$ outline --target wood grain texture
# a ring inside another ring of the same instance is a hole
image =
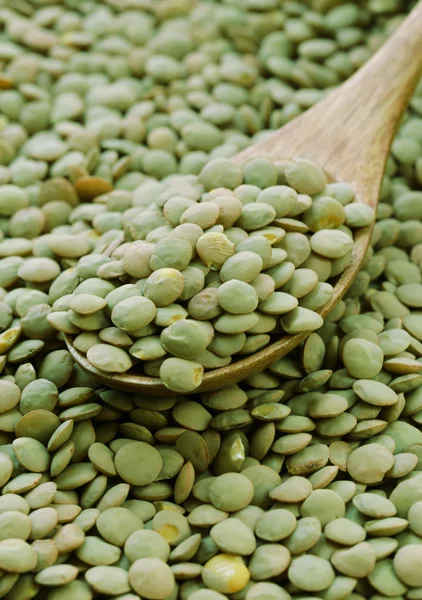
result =
[[[303,114],[264,140],[233,157],[235,163],[242,164],[254,156],[266,155],[275,159],[306,158],[313,160],[324,168],[330,180],[349,183],[355,191],[356,200],[376,208],[384,171],[392,141],[403,113],[422,72],[422,0],[414,9],[378,52],[354,75],[340,87]],[[206,372],[202,384],[195,392],[214,390],[238,382],[267,367],[290,352],[310,334],[306,332],[295,336],[287,335],[257,353],[237,361],[226,367]],[[74,359],[82,368],[110,387],[150,395],[168,395],[169,391],[157,378],[140,376],[135,373],[112,375],[99,371],[74,347],[70,336],[65,336],[66,344]],[[319,312],[324,317],[329,313],[351,285],[363,259],[371,237],[372,227],[357,231],[352,261],[335,285],[333,297]]]

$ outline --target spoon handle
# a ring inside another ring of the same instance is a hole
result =
[[[325,135],[331,138],[331,148],[328,148],[329,142],[324,146],[324,152],[330,156],[324,156],[324,162],[332,168],[334,173],[340,180],[347,181],[355,187],[356,191],[365,193],[366,201],[371,200],[374,206],[378,195],[371,192],[378,188],[383,172],[388,152],[403,113],[422,74],[422,0],[421,0],[409,15],[367,64],[361,69],[337,91],[322,102],[326,105]],[[338,122],[330,121],[330,114],[336,114],[342,119]],[[345,154],[350,158],[346,160]]]
[[[401,117],[422,72],[422,0],[420,0],[410,14],[368,62],[345,83],[311,108],[272,135],[235,156],[234,160],[240,165],[253,156],[267,154],[274,158],[285,159],[296,157],[308,158],[320,164],[334,180],[347,182],[353,186],[357,199],[375,207],[390,146]]]
[[[374,121],[384,121],[388,115],[396,120],[400,118],[422,73],[422,0],[420,0],[411,12],[380,49],[345,85],[345,89],[352,89],[359,90],[357,97],[361,105],[359,111],[363,118],[370,118]]]

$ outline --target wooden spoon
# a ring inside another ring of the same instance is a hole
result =
[[[376,208],[385,167],[392,141],[402,115],[422,72],[422,0],[376,54],[355,74],[340,87],[306,112],[267,138],[233,157],[233,161],[241,165],[253,156],[266,155],[279,160],[297,157],[311,159],[323,167],[330,179],[349,183],[354,189],[357,201]],[[225,367],[206,372],[201,385],[195,392],[214,390],[238,382],[267,367],[290,352],[308,336],[309,332],[294,335],[287,335],[258,352]],[[146,377],[133,373],[111,374],[98,370],[73,346],[71,337],[64,336],[68,349],[82,369],[110,387],[151,395],[173,395],[158,378]],[[330,312],[350,286],[360,267],[370,240],[372,227],[368,227],[356,233],[352,260],[335,286],[333,297],[319,312],[323,318]]]

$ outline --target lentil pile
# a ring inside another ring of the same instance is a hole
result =
[[[349,262],[354,228],[370,224],[373,215],[354,202],[348,183],[327,184],[320,167],[298,160],[273,162],[262,156],[239,168],[229,158],[301,113],[362,66],[410,10],[413,3],[397,0],[291,2],[276,0],[221,1],[193,0],[66,0],[62,2],[15,0],[0,5],[0,595],[8,600],[307,600],[422,599],[422,84],[417,89],[394,142],[383,183],[371,244],[362,268],[350,290],[323,323],[317,312],[333,293],[331,281]],[[201,370],[216,368],[265,346],[273,336],[297,330],[314,331],[295,352],[239,384],[204,394],[171,395],[194,390]],[[124,372],[138,359],[148,375],[163,377],[170,395],[156,398],[107,389],[73,363],[64,343],[64,334],[74,335],[75,346],[103,370]]]
[[[83,278],[72,293],[59,298],[47,316],[48,323],[65,334],[78,334],[73,343],[95,367],[105,372],[122,373],[142,361],[146,373],[158,376],[168,389],[182,393],[194,391],[201,384],[204,368],[213,369],[231,364],[232,356],[250,355],[268,345],[274,332],[279,336],[316,330],[324,324],[317,311],[332,297],[334,289],[327,279],[341,274],[352,259],[353,239],[352,227],[370,225],[374,220],[373,208],[353,202],[353,192],[347,184],[328,184],[322,168],[306,160],[285,161],[280,165],[266,158],[254,158],[242,168],[227,159],[215,159],[205,166],[196,181],[187,184],[183,177],[176,193],[171,181],[147,208],[135,208],[136,215],[127,225],[129,241],[117,246],[123,236],[116,230],[117,239],[111,242],[111,257],[98,266],[99,253],[85,255],[84,265],[93,264],[96,277]],[[64,244],[61,234],[47,235],[47,244],[56,259],[74,255],[79,235],[65,234],[69,242]],[[18,269],[17,276],[23,278],[28,269],[27,262]],[[85,238],[76,255],[88,250],[89,243]],[[270,185],[282,179],[294,186]],[[107,206],[113,195],[99,196]],[[211,189],[213,183],[234,187]],[[70,216],[87,206],[83,203],[77,206]],[[33,262],[30,273],[41,273]],[[48,266],[44,258],[38,265]],[[93,235],[99,234],[94,223]],[[54,258],[48,264],[55,268]],[[132,283],[124,283],[130,276]]]

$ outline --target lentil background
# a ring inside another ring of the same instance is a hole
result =
[[[240,384],[202,395],[154,398],[102,388],[75,365],[48,317],[51,312],[66,312],[76,285],[90,293],[94,278],[97,298],[111,291],[109,279],[119,276],[119,259],[107,260],[100,252],[161,194],[180,196],[211,159],[228,158],[305,110],[364,64],[411,8],[413,3],[391,0],[346,3],[321,0],[307,3],[258,0],[223,2],[164,0],[29,2],[0,2],[0,375],[0,596],[12,600],[168,599],[213,600],[284,600],[314,597],[324,600],[404,598],[418,600],[422,597],[422,273],[422,88],[419,84],[394,142],[383,184],[371,245],[361,272],[344,300],[296,352]],[[108,340],[123,341],[111,331]]]

